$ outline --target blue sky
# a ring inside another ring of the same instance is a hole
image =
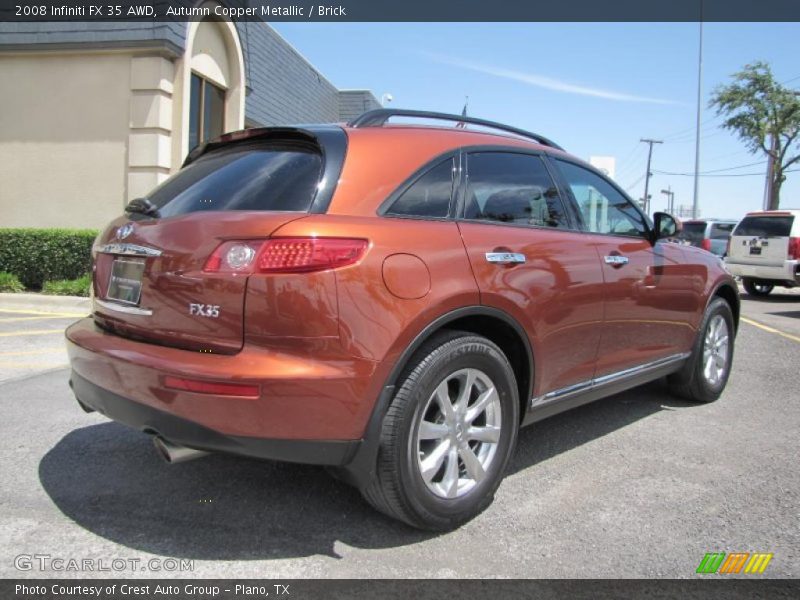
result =
[[[338,88],[370,88],[378,98],[387,91],[395,97],[392,106],[459,113],[469,95],[469,114],[500,121],[542,133],[584,159],[596,154],[617,157],[617,180],[635,198],[643,196],[646,146],[638,141],[641,137],[663,139],[665,143],[655,147],[650,186],[655,210],[665,207],[666,196],[658,192],[670,185],[675,192],[676,204],[692,204],[693,177],[655,172],[690,173],[694,171],[694,131],[699,24],[474,23],[470,24],[410,23],[281,23],[272,25]],[[770,62],[778,79],[800,90],[800,23],[708,23],[704,25],[704,107],[714,87],[729,80],[729,76],[749,61],[764,60]],[[759,173],[755,176],[701,177],[700,206],[703,216],[740,218],[745,211],[760,209],[763,199],[765,158],[747,153],[742,143],[721,128],[713,110],[704,108],[701,129],[701,172],[758,164],[716,173],[720,175]],[[800,207],[800,171],[789,174],[782,191],[782,207]]]

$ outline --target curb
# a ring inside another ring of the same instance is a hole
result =
[[[24,311],[36,311],[60,313],[79,313],[88,315],[91,311],[91,299],[86,297],[68,296],[56,296],[32,293],[0,293],[0,309]]]

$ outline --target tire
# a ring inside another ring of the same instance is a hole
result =
[[[743,286],[748,294],[755,297],[765,297],[769,295],[774,288],[774,285],[761,283],[761,281],[757,279],[747,278],[743,278]]]
[[[367,501],[380,512],[420,529],[435,531],[451,530],[475,517],[491,503],[515,447],[519,425],[519,398],[514,374],[508,360],[498,346],[484,337],[465,332],[446,331],[436,335],[416,353],[400,379],[402,383],[391,404],[383,421],[375,479],[362,493]],[[469,383],[470,394],[464,403],[462,393]],[[452,412],[446,416],[446,403],[450,403]],[[475,439],[476,434],[485,437],[485,442]]]
[[[692,352],[682,370],[668,377],[668,384],[675,395],[694,402],[707,403],[717,400],[726,386],[730,373],[733,359],[735,330],[733,316],[730,306],[723,298],[715,297],[710,303],[702,320]],[[726,344],[721,343],[722,335],[726,336]],[[720,371],[720,361],[724,362]]]

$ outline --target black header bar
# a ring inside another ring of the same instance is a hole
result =
[[[472,0],[221,0],[222,7],[208,9],[198,8],[201,3],[185,0],[0,0],[0,22],[71,21],[184,21],[212,17],[229,18],[233,20],[361,22],[629,22],[747,22],[800,21],[800,1],[794,0]]]

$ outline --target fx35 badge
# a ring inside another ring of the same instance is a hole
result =
[[[219,318],[220,309],[219,305],[211,305],[195,303],[189,303],[189,314],[209,318]]]

